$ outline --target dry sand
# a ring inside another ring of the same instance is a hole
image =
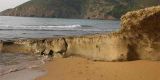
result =
[[[36,80],[160,80],[160,61],[148,61],[142,60],[123,62],[105,62],[93,61],[81,58],[73,57],[69,57],[71,58],[59,58],[55,59],[47,64],[45,67],[47,69],[48,73],[48,74],[41,77]]]

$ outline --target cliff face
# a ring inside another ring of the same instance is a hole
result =
[[[122,16],[121,21],[121,33],[123,33],[128,37],[126,37],[129,41],[130,39],[130,47],[134,49],[134,53],[137,57],[141,59],[145,59],[160,60],[160,29],[160,25],[159,21],[160,17],[160,6],[156,6],[158,7],[154,7],[138,10],[139,11],[128,12],[126,15]]]
[[[59,38],[45,39],[39,40],[41,39],[35,39],[19,40],[8,42],[2,42],[1,52],[6,53],[6,52],[15,53],[27,53],[36,54],[47,55],[51,55],[55,57],[59,56],[64,57],[75,56],[79,56],[94,60],[109,61],[120,61],[127,60],[127,54],[128,50],[127,45],[123,39],[123,37],[121,36],[116,36],[118,35],[112,36],[111,34],[111,36],[104,34],[102,35],[94,35],[75,37],[77,36],[71,37],[65,37]]]
[[[20,40],[12,41],[8,42],[4,41],[1,42],[1,52],[23,53],[29,53],[45,55],[49,55],[65,57],[72,56],[79,56],[87,58],[94,60],[111,61],[119,61],[130,60],[143,59],[156,60],[160,60],[160,22],[159,24],[160,16],[160,6],[156,6],[158,7],[152,7],[135,11],[129,12],[121,17],[121,29],[120,31],[108,34],[101,34],[93,35],[79,36],[63,37],[48,39],[32,39]]]
[[[23,4],[12,9],[9,9],[4,11],[0,13],[0,15],[11,16],[22,16],[39,17],[46,17],[63,18],[80,18],[97,19],[119,19],[121,16],[122,15],[128,11],[139,9],[151,6],[157,5],[160,3],[159,0],[122,0],[32,0]]]

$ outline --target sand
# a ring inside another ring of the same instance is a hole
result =
[[[48,72],[49,73],[35,80],[160,80],[160,61],[155,61],[139,60],[135,61],[117,62],[105,62],[93,61],[81,58],[73,57],[69,57],[71,58],[57,58],[47,64],[45,67]]]
[[[36,78],[45,74],[45,72],[40,70],[34,69],[26,69],[22,70],[14,72],[1,76],[0,75],[0,80],[34,80]]]

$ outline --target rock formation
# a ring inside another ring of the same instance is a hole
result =
[[[61,55],[62,57],[75,56],[79,56],[87,58],[94,60],[107,61],[121,61],[130,60],[143,59],[156,60],[160,60],[160,21],[159,23],[160,17],[160,6],[155,6],[157,7],[152,7],[135,11],[129,12],[121,17],[121,27],[120,31],[104,34],[87,35],[83,36],[79,36],[61,37],[46,39],[28,39],[24,40],[8,41],[2,41],[1,44],[1,52],[23,53],[29,53],[45,55],[54,55],[52,56]]]
[[[121,30],[120,32],[127,36],[126,39],[128,39],[130,43],[129,45],[132,49],[134,51],[130,53],[133,55],[133,54],[139,59],[146,59],[159,60],[160,58],[160,26],[159,19],[160,21],[160,6],[156,6],[158,7],[152,7],[144,9],[143,9],[136,11],[128,12],[126,15],[122,16],[121,21]]]

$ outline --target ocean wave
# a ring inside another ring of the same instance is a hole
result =
[[[0,25],[0,29],[3,30],[55,30],[59,28],[60,29],[65,29],[78,28],[83,27],[80,25],[70,25],[58,26],[60,25],[56,26],[58,25],[52,26],[18,26],[4,25]]]

